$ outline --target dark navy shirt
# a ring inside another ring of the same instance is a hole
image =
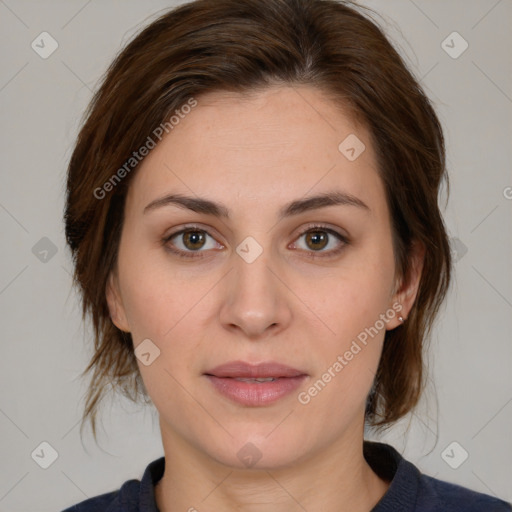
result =
[[[414,465],[403,458],[392,446],[382,443],[364,441],[364,456],[368,463],[379,476],[391,482],[387,491],[371,512],[512,512],[512,505],[497,498],[470,490],[464,487],[439,480],[423,474]],[[88,499],[68,508],[62,512],[159,512],[155,502],[154,486],[163,475],[166,458],[162,457],[148,464],[141,481],[133,479],[125,482],[119,490]]]

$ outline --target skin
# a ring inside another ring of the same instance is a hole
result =
[[[363,457],[364,410],[381,354],[385,331],[400,325],[397,313],[306,406],[298,402],[297,393],[309,389],[349,348],[353,340],[399,302],[405,319],[415,299],[422,266],[422,251],[415,252],[411,276],[403,283],[396,278],[389,213],[369,134],[314,87],[273,87],[247,96],[219,91],[197,98],[198,104],[143,161],[129,187],[117,265],[110,277],[106,292],[112,319],[117,327],[132,334],[135,347],[149,337],[161,353],[148,367],[137,361],[145,386],[158,411],[166,461],[165,474],[154,490],[160,511],[185,510],[300,511],[370,511],[390,485],[375,474]],[[299,390],[268,406],[250,407],[231,402],[213,388],[203,373],[232,359],[250,362],[276,361],[301,370],[309,375]],[[350,205],[330,205],[278,220],[278,212],[287,202],[336,189],[363,200],[368,209]],[[225,205],[231,213],[228,220],[170,204],[144,213],[145,205],[169,193],[205,198]],[[203,257],[184,259],[166,249],[162,239],[194,223],[205,237],[204,246],[179,235],[166,244]],[[310,223],[319,223],[348,237],[348,245],[328,233],[328,243],[308,242]],[[349,161],[337,147],[351,133],[365,143],[366,149],[355,161]],[[249,264],[235,250],[248,235],[255,239],[264,252]],[[246,467],[236,454],[249,442],[255,445],[262,457],[253,467]],[[340,254],[327,256],[341,246]]]

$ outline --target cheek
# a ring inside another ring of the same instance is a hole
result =
[[[335,347],[341,348],[367,329],[375,325],[381,314],[385,314],[389,307],[390,291],[392,284],[392,267],[388,268],[384,262],[374,265],[352,265],[316,286],[313,293],[310,289],[306,300],[322,322],[329,328],[327,337]],[[383,331],[380,321],[376,327]]]
[[[215,295],[212,291],[219,276],[213,272],[179,271],[172,267],[163,251],[139,250],[133,248],[131,252],[127,251],[120,255],[119,264],[120,273],[123,277],[121,284],[124,308],[131,330],[135,349],[144,339],[149,339],[156,344],[160,351],[160,357],[154,363],[157,367],[164,364],[167,369],[178,376],[188,369],[193,371],[198,361],[197,351],[207,329],[212,327],[207,324],[215,308],[212,300]],[[143,377],[151,377],[154,372],[148,372],[146,366],[140,366]]]
[[[185,280],[172,270],[164,250],[155,244],[148,241],[147,234],[141,232],[128,222],[125,225],[119,251],[118,263],[123,306],[132,331],[132,336],[135,343],[145,338],[154,338],[160,340],[186,312],[187,296],[191,288],[185,285]]]
[[[329,390],[318,394],[322,396],[316,404],[328,407],[334,403],[356,406],[364,401],[373,381],[380,357],[386,329],[386,321],[393,320],[395,311],[390,309],[389,299],[393,280],[393,256],[390,248],[389,254],[378,250],[373,256],[367,253],[346,261],[345,266],[328,279],[319,281],[313,292],[309,291],[308,301],[317,316],[328,329],[322,328],[325,335],[321,337],[322,342],[315,345],[315,351],[318,362],[316,379],[320,378],[319,389],[325,382]]]
[[[200,326],[194,317],[200,309],[201,298],[205,293],[203,283],[199,283],[195,286],[186,280],[164,269],[160,263],[135,258],[126,266],[122,286],[123,297],[126,315],[130,324],[134,348],[149,338],[158,348],[158,356],[147,366],[137,359],[139,370],[149,395],[158,408],[166,409],[170,395],[180,403],[180,411],[190,406],[178,383],[184,381],[184,373],[193,371],[197,353]]]
[[[328,335],[312,337],[311,327],[309,338],[322,340],[314,345],[315,373],[299,397],[299,403],[303,405],[309,421],[325,432],[326,437],[335,436],[341,425],[347,425],[357,417],[362,417],[367,397],[373,383],[380,358],[386,328],[379,316],[387,312],[387,280],[376,283],[378,273],[368,271],[360,273],[353,271],[350,276],[337,280],[337,284],[329,286],[329,299],[317,302],[317,313],[333,332],[324,330]]]

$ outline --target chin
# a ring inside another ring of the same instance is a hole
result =
[[[274,470],[293,466],[298,460],[306,455],[306,449],[304,441],[288,434],[283,430],[279,436],[276,432],[269,434],[273,429],[265,429],[265,433],[257,432],[254,428],[252,433],[248,432],[240,433],[228,439],[223,443],[216,444],[216,450],[209,455],[220,463],[232,468],[241,469]],[[211,444],[207,449],[211,449]]]

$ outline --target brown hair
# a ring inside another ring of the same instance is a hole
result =
[[[89,416],[95,437],[96,411],[109,385],[131,399],[148,398],[137,365],[130,334],[120,331],[111,321],[105,295],[106,281],[115,263],[120,239],[126,191],[135,171],[126,167],[134,151],[146,144],[150,135],[191,99],[212,91],[249,92],[277,84],[287,85],[308,84],[320,89],[369,128],[390,207],[397,274],[404,280],[409,275],[412,241],[419,241],[426,247],[423,270],[416,300],[404,324],[387,333],[372,393],[367,400],[366,419],[369,424],[381,428],[401,418],[417,404],[424,386],[423,347],[450,283],[451,259],[449,243],[437,200],[442,178],[446,180],[444,139],[440,123],[426,95],[379,27],[355,5],[329,0],[197,0],[165,13],[140,32],[113,60],[90,104],[69,163],[65,217],[66,237],[74,258],[74,281],[81,291],[83,319],[90,313],[94,329],[94,353],[83,375],[92,371],[82,422]]]

